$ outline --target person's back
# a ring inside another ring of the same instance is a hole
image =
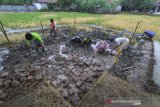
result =
[[[115,39],[116,47],[114,48],[116,48],[120,51],[121,51],[126,48],[127,48],[127,47],[129,43],[129,39],[125,37],[120,37]]]
[[[129,43],[129,39],[125,37],[119,37],[115,39],[115,41],[117,45],[121,45],[125,42]]]
[[[53,30],[55,29],[55,25],[54,21],[51,21],[50,24],[50,29],[54,29]]]
[[[33,32],[32,33],[28,33],[25,35],[25,39],[26,37],[28,47],[31,47],[32,42],[34,46],[34,47],[37,51],[38,53],[39,51],[39,47],[42,47],[42,51],[44,52],[44,45],[41,35],[37,34],[39,33]]]
[[[37,34],[39,33],[33,32],[31,33],[33,37],[33,40],[40,41],[38,42],[43,42],[41,35]]]

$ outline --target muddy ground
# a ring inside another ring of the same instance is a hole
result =
[[[15,50],[11,49],[10,55],[7,59],[4,64],[5,66],[2,72],[1,77],[1,86],[0,84],[2,90],[0,99],[6,102],[11,90],[15,87],[29,87],[37,83],[37,81],[44,80],[48,82],[52,86],[56,88],[56,89],[65,100],[75,105],[84,98],[86,94],[92,87],[103,73],[108,71],[111,74],[127,82],[127,84],[132,84],[135,90],[144,91],[154,93],[159,93],[159,88],[152,82],[151,76],[153,69],[153,45],[151,41],[146,40],[144,46],[136,48],[135,46],[129,46],[127,50],[124,50],[120,57],[119,63],[113,66],[113,64],[115,57],[109,54],[93,54],[93,51],[91,47],[86,48],[77,44],[73,44],[68,41],[75,36],[79,36],[83,38],[87,36],[93,40],[93,43],[95,43],[99,40],[106,40],[110,33],[116,33],[113,31],[111,31],[106,34],[106,33],[99,30],[92,30],[88,31],[82,30],[78,30],[71,28],[64,28],[59,30],[57,37],[46,36],[44,39],[46,47],[46,54],[38,54],[35,50],[29,51],[26,49],[22,43],[15,44]],[[60,48],[65,47],[63,49],[60,53]],[[100,90],[96,91],[101,95]]]
[[[55,86],[59,93],[68,101],[75,104],[82,99],[87,92],[93,85],[97,80],[100,75],[106,70],[110,68],[113,64],[114,56],[108,54],[104,55],[98,54],[93,54],[93,51],[91,47],[83,47],[78,44],[74,44],[69,41],[75,36],[80,36],[81,38],[88,37],[92,39],[94,44],[99,40],[106,40],[109,36],[104,33],[98,30],[88,31],[88,32],[81,30],[76,31],[76,30],[68,28],[64,28],[63,30],[58,33],[57,37],[53,37],[49,36],[44,38],[45,43],[46,47],[45,48],[46,54],[39,54],[34,50],[30,51],[25,49],[24,44],[16,44],[16,51],[11,49],[10,56],[7,60],[4,68],[2,72],[6,72],[2,74],[3,82],[2,84],[5,88],[9,88],[19,86],[23,87],[24,86],[28,86],[43,77],[53,86]],[[66,46],[61,51],[62,46]]]
[[[152,79],[153,75],[152,76],[153,71],[154,61],[154,51],[153,42],[149,40],[145,40],[145,41],[144,45],[140,46],[138,46],[138,48],[133,47],[135,46],[130,46],[127,50],[123,51],[122,55],[120,57],[118,64],[117,64],[109,71],[111,72],[115,75],[128,82],[128,83],[133,85],[134,87],[135,88],[141,91],[145,91],[156,94],[160,94],[160,88],[156,85],[155,84]]]

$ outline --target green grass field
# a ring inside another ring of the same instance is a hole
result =
[[[143,33],[144,30],[150,30],[156,32],[157,35],[153,38],[156,40],[160,40],[160,16],[142,15],[131,14],[127,13],[111,14],[102,14],[104,15],[98,14],[81,13],[75,12],[37,12],[19,13],[14,13],[8,12],[6,13],[2,12],[4,13],[0,13],[0,22],[1,20],[5,27],[6,28],[22,28],[39,27],[40,25],[40,21],[44,22],[43,23],[43,25],[48,25],[49,27],[49,19],[51,18],[55,19],[58,23],[59,24],[74,24],[75,22],[79,24],[96,24],[110,28],[115,29],[122,30],[126,29],[133,32],[138,22],[142,20],[142,24],[140,28],[138,31],[139,33]],[[0,40],[2,42],[3,39]]]

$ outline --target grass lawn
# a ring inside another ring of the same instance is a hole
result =
[[[40,21],[44,22],[43,23],[43,25],[48,25],[49,27],[49,20],[50,18],[54,18],[58,23],[59,24],[72,24],[75,22],[80,24],[84,23],[89,24],[99,24],[99,25],[115,29],[122,30],[126,29],[131,31],[135,31],[134,30],[138,22],[142,20],[142,24],[139,30],[138,31],[139,33],[143,33],[144,30],[150,30],[156,32],[155,40],[160,40],[160,16],[142,15],[131,14],[127,13],[111,14],[102,14],[104,15],[96,14],[81,13],[75,12],[40,12],[16,13],[6,12],[8,13],[0,13],[0,21],[2,21],[7,28],[25,28],[36,27],[40,26]]]

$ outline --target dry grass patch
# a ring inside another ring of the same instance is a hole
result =
[[[18,34],[13,34],[8,36],[8,37],[11,42],[12,43],[21,42],[21,41],[26,39],[24,37],[25,33],[20,33]],[[0,38],[0,45],[4,44],[8,44],[8,42],[6,38],[4,38],[6,37],[1,35]]]
[[[130,104],[130,106],[126,104],[113,104],[109,105],[107,104],[107,100],[111,99],[112,100],[136,100],[134,101],[140,100],[141,104],[141,107],[159,107],[160,104],[159,99],[160,101],[160,97],[155,95],[152,95],[148,93],[143,92],[138,90],[126,81],[123,80],[106,72],[105,73],[103,77],[102,77],[98,83],[95,88],[93,88],[91,92],[88,94],[86,98],[79,103],[78,107],[113,107],[127,107],[134,106]]]
[[[54,89],[49,86],[49,84],[43,81],[40,82],[35,86],[31,88],[20,89],[16,89],[12,91],[9,101],[8,99],[7,102],[2,105],[1,107],[67,107],[71,106],[67,104],[58,94]]]
[[[103,24],[107,26],[112,27],[116,29],[122,29],[120,30],[127,29],[131,31],[135,31],[134,30],[139,20],[140,22],[142,19],[142,24],[140,29],[138,31],[139,33],[143,33],[145,29],[146,30],[150,30],[156,32],[157,34],[155,38],[156,39],[160,40],[160,24],[158,20],[160,20],[160,17],[156,16],[139,15],[138,15],[128,14],[119,14],[115,15],[103,15],[103,18],[100,19],[103,20],[102,23]]]
[[[86,17],[84,18],[64,18],[60,21],[63,23],[71,24],[78,23],[84,23],[89,21],[93,21],[97,19],[93,17]]]

